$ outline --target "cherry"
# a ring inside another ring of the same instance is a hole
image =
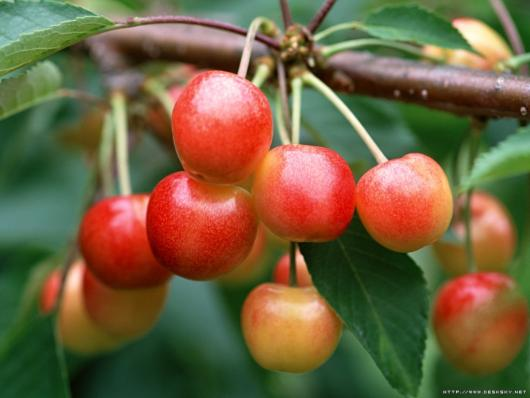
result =
[[[80,248],[87,265],[98,278],[109,286],[116,288],[135,288],[150,287],[162,284],[171,276],[170,272],[159,264],[152,253],[147,237],[145,221],[149,196],[145,194],[118,196],[107,198],[97,203],[88,210],[82,221],[79,233]]]
[[[264,262],[266,254],[265,251],[267,243],[265,228],[261,223],[258,225],[257,234],[251,250],[249,254],[244,261],[230,272],[221,276],[218,280],[222,283],[228,285],[239,285],[246,284],[260,277],[265,272]]]
[[[515,357],[521,349],[527,337],[528,325],[528,312],[526,299],[517,290],[514,281],[506,275],[492,272],[482,272],[461,276],[445,284],[439,292],[434,304],[433,325],[441,349],[448,361],[463,371],[474,374],[490,374],[505,368]]]
[[[471,199],[471,237],[475,263],[478,271],[506,271],[515,251],[516,239],[515,228],[507,211],[502,204],[494,197],[485,192],[474,192]],[[464,243],[465,233],[465,222],[463,216],[464,200],[459,200],[457,207],[457,211],[451,227],[454,235],[460,239],[459,243],[440,240],[432,245],[443,268],[450,274],[457,275],[467,273],[467,256]]]
[[[165,303],[168,289],[167,283],[155,287],[131,289],[115,289],[107,286],[100,281],[86,268],[83,275],[82,286],[83,296],[88,314],[101,329],[111,335],[121,339],[134,339],[147,333],[157,321]]]
[[[443,49],[435,46],[426,46],[424,50],[426,54],[444,59],[447,64],[465,66],[471,68],[486,70],[493,70],[498,63],[509,59],[512,55],[511,51],[505,40],[493,29],[481,21],[473,18],[456,18],[452,23],[455,28],[458,29],[474,50],[478,52],[480,55],[464,50]]]
[[[440,166],[430,157],[417,153],[412,153],[400,158],[385,162],[371,169],[363,175],[359,181],[357,189],[357,207],[362,223],[373,238],[382,245],[392,250],[400,252],[410,252],[432,243],[441,237],[449,225],[452,216],[453,206],[451,190],[446,175]]]
[[[290,281],[290,254],[284,254],[277,263],[274,272],[273,276],[274,282],[280,284],[289,285]],[[308,286],[312,286],[312,279],[307,267],[306,263],[302,254],[297,250],[295,259],[297,282],[297,286],[304,287]]]
[[[215,183],[233,183],[242,181],[249,177],[267,152],[272,142],[272,113],[266,97],[259,89],[250,82],[232,73],[221,71],[208,71],[199,74],[189,82],[182,92],[174,107],[172,118],[173,136],[178,155],[185,169],[196,178]]]
[[[254,200],[259,217],[272,232],[282,238],[293,241],[326,241],[335,239],[345,230],[352,218],[355,207],[355,182],[349,166],[339,154],[329,148],[305,145],[282,145],[271,150],[264,159],[256,171],[253,189]]]
[[[243,262],[250,252],[256,236],[258,223],[250,195],[243,189],[235,186],[210,184],[195,180],[184,172],[178,172],[165,177],[155,188],[151,196],[147,213],[147,232],[154,254],[161,263],[177,275],[194,280],[212,279],[230,271]]]
[[[241,316],[242,329],[245,340],[251,354],[258,364],[267,369],[272,370],[299,373],[310,371],[322,365],[334,352],[340,338],[342,330],[342,323],[325,301],[317,292],[314,287],[291,287],[278,284],[267,283],[258,286],[250,293],[244,303]]]
[[[91,318],[87,312],[82,292],[82,278],[85,268],[85,264],[81,261],[76,261],[71,267],[66,279],[63,300],[59,312],[58,321],[59,333],[62,344],[69,350],[76,353],[85,355],[94,354],[111,350],[117,348],[123,341],[110,335],[98,326]],[[43,313],[49,313],[53,308],[58,297],[62,275],[61,270],[54,270],[47,278],[42,289],[40,299],[40,308]]]

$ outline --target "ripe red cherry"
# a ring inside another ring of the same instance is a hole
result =
[[[177,152],[185,170],[195,177],[206,181],[218,183],[233,183],[245,180],[255,169],[269,148],[272,140],[272,113],[266,97],[259,89],[250,82],[234,74],[221,71],[208,71],[199,74],[185,87],[175,105],[172,117],[173,136]]]
[[[479,271],[496,271],[505,272],[514,254],[516,242],[515,228],[507,211],[499,200],[485,192],[474,192],[471,201],[471,233],[472,245],[475,263]],[[434,243],[435,252],[443,268],[450,274],[457,275],[467,273],[467,256],[464,243],[465,233],[465,223],[463,217],[464,200],[460,200],[457,207],[457,211],[451,227],[454,235],[460,238],[461,242],[439,241]]]
[[[87,312],[90,317],[100,329],[112,336],[125,340],[133,339],[144,335],[155,325],[164,306],[168,288],[168,282],[154,287],[131,289],[116,289],[106,286],[93,275],[88,268],[85,268],[82,281],[82,293]]]
[[[196,280],[212,279],[230,271],[243,262],[250,252],[256,236],[258,222],[250,196],[245,190],[236,186],[211,184],[197,181],[184,172],[177,172],[166,177],[158,183],[151,195],[147,215],[147,233],[154,253],[160,263],[179,276]]]
[[[496,372],[506,367],[520,351],[527,337],[528,327],[528,312],[526,299],[517,291],[514,281],[504,274],[483,272],[461,276],[445,284],[439,292],[435,302],[433,319],[434,329],[441,349],[445,356],[455,367],[472,374],[488,374]]]
[[[453,208],[452,193],[446,175],[440,166],[430,157],[417,153],[413,153],[397,159],[390,160],[371,169],[362,176],[357,187],[357,207],[359,215],[364,226],[373,238],[382,245],[392,250],[400,252],[410,252],[432,243],[441,237],[449,225],[452,215]]]
[[[241,317],[243,335],[250,352],[257,363],[266,369],[296,373],[308,372],[322,365],[334,352],[340,338],[342,330],[342,323],[325,301],[317,292],[314,287],[293,287],[277,284],[268,283],[257,286],[248,296],[243,306]]]
[[[267,155],[257,169],[254,181],[253,194],[257,211],[260,218],[272,232],[282,238],[293,241],[326,241],[335,239],[345,230],[352,218],[355,207],[355,182],[349,166],[339,154],[329,148],[305,145],[284,145],[273,148]]]
[[[280,284],[289,285],[290,281],[290,254],[284,254],[277,263],[274,271],[273,278],[274,282]],[[295,259],[297,282],[297,286],[301,287],[312,286],[312,279],[303,256],[298,250],[296,253],[296,261]]]
[[[116,288],[135,288],[156,286],[166,281],[171,276],[170,272],[159,264],[153,255],[147,237],[145,223],[147,207],[149,196],[144,194],[139,195],[119,196],[107,198],[97,203],[89,209],[83,218],[79,233],[80,248],[87,265],[96,276],[107,285]]]

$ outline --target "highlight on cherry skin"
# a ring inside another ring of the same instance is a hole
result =
[[[258,286],[249,294],[244,303],[241,315],[242,332],[247,346],[252,356],[260,366],[270,370],[298,373],[308,372],[319,367],[333,354],[340,339],[342,328],[342,322],[319,294],[314,287],[290,287],[285,285],[273,283],[266,283]]]
[[[58,327],[60,339],[65,348],[74,353],[82,355],[92,355],[113,350],[117,348],[125,342],[121,339],[110,335],[96,324],[89,315],[86,308],[82,290],[82,282],[85,265],[83,261],[78,260],[71,266],[66,278],[63,299],[58,314]],[[62,276],[62,271],[58,269],[49,274],[41,290],[40,307],[42,313],[47,314],[53,309],[58,298]]]
[[[360,179],[357,186],[357,209],[362,223],[374,240],[389,249],[399,252],[409,252],[417,250],[436,241],[444,234],[450,223],[453,211],[453,202],[451,190],[445,172],[431,157],[418,153],[412,153],[399,158],[390,160],[380,164],[367,171]]]
[[[244,180],[251,175],[270,147],[272,140],[272,114],[269,103],[265,95],[249,81],[232,73],[214,70],[200,73],[188,83],[180,95],[175,105],[172,116],[173,138],[178,155],[185,170],[198,179],[216,183],[236,183]]]
[[[216,278],[230,271],[243,262],[250,252],[256,237],[258,221],[250,195],[246,190],[235,186],[212,184],[195,180],[184,172],[176,172],[162,179],[152,192],[148,207],[146,222],[148,236],[153,252],[160,263],[177,275],[194,280],[204,280]]]
[[[479,20],[471,18],[457,18],[452,21],[453,26],[458,30],[471,46],[478,54],[473,53],[465,50],[444,49],[436,46],[425,46],[423,52],[428,55],[443,59],[447,64],[485,70],[494,70],[497,64],[502,61],[508,60],[512,55],[510,48],[501,35],[486,24]]]
[[[355,207],[355,183],[353,175],[346,161],[336,152],[328,148],[308,145],[281,145],[272,149],[261,162],[256,172],[252,191],[257,213],[264,224],[275,234],[284,239],[299,242],[309,241],[318,242],[333,240],[342,234],[352,219]]]
[[[87,265],[96,276],[108,286],[116,288],[142,288],[158,286],[167,281],[172,274],[158,263],[151,250],[146,233],[146,216],[149,194],[134,194],[133,195],[109,197],[98,202],[89,209],[84,216],[79,231],[79,246]]]
[[[471,215],[471,234],[474,263],[479,271],[491,271],[506,272],[515,251],[516,243],[516,230],[508,211],[499,200],[485,192],[477,191],[472,194],[470,207]],[[468,262],[464,241],[465,237],[464,207],[465,195],[457,201],[455,215],[451,227],[453,235],[461,240],[457,242],[439,240],[433,244],[434,251],[443,269],[451,275],[460,275],[467,272]]]
[[[130,340],[143,336],[154,327],[164,307],[169,285],[165,283],[154,287],[131,289],[115,289],[107,286],[96,278],[87,267],[83,272],[82,287],[83,296],[88,314],[100,328],[110,335],[123,340]]]
[[[305,287],[313,285],[311,276],[309,272],[304,257],[298,249],[295,256],[296,276],[296,286]],[[280,258],[275,267],[273,275],[273,279],[275,283],[286,285],[289,285],[290,281],[290,256],[288,252]]]
[[[450,281],[441,288],[435,300],[433,318],[433,326],[440,348],[447,360],[459,369],[467,373],[481,375],[495,373],[507,367],[521,350],[528,334],[528,314],[527,301],[517,289],[515,282],[505,274],[490,272],[481,272],[464,275]]]

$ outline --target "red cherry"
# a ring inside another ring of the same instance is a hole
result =
[[[290,281],[290,254],[284,254],[277,263],[275,268],[273,278],[274,282],[280,284],[289,285]],[[296,262],[295,260],[296,267],[297,285],[301,287],[312,286],[312,279],[303,256],[298,250],[296,253]]]
[[[259,166],[254,179],[253,193],[257,211],[260,218],[272,232],[282,238],[293,241],[324,241],[336,239],[347,227],[352,218],[355,207],[355,182],[349,166],[339,154],[329,148],[305,145],[282,145],[271,150]]]
[[[137,195],[118,196],[105,199],[97,203],[89,209],[83,218],[79,233],[80,248],[87,265],[98,278],[109,286],[116,288],[135,288],[156,286],[166,281],[172,275],[157,262],[152,253],[147,237],[145,222],[147,207],[149,196],[144,194]]]
[[[441,237],[449,225],[452,215],[453,208],[452,193],[446,176],[442,168],[430,157],[417,153],[412,153],[401,158],[390,160],[371,169],[363,175],[359,181],[357,189],[357,205],[359,216],[364,226],[373,238],[382,245],[392,250],[400,252],[410,252],[432,243]]]
[[[528,312],[526,299],[517,291],[514,281],[504,274],[488,272],[463,275],[447,283],[441,288],[435,301],[433,319],[434,330],[443,353],[452,364],[465,372],[477,374],[487,374],[496,372],[507,366],[515,357],[521,349],[526,339],[528,330]]]
[[[161,263],[177,275],[194,280],[212,279],[228,272],[243,262],[250,252],[256,236],[258,223],[250,196],[244,189],[235,186],[211,184],[197,181],[184,172],[177,172],[166,177],[155,187],[149,203],[147,215],[147,232],[154,254]]]
[[[241,181],[250,176],[269,149],[272,139],[272,115],[268,101],[264,94],[250,82],[234,74],[221,71],[208,71],[199,74],[185,87],[175,105],[172,117],[173,136],[177,152],[185,170],[197,178],[207,181],[219,183],[233,183]]]

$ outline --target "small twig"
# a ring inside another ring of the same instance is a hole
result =
[[[307,24],[307,28],[309,32],[314,33],[316,31],[332,8],[336,1],[337,0],[326,0],[321,7],[315,14],[311,21]]]
[[[290,9],[288,2],[288,0],[280,0],[280,5],[282,18],[284,26],[285,30],[286,29],[293,24],[293,21]]]
[[[180,24],[197,25],[226,31],[245,36],[248,34],[246,29],[232,24],[210,19],[185,16],[151,16],[149,17],[133,17],[129,18],[124,21],[115,21],[115,24],[111,30],[126,28],[136,26],[154,24],[175,23]],[[257,33],[255,39],[271,48],[276,49],[280,48],[278,41],[267,36]]]
[[[524,46],[517,28],[510,14],[502,0],[490,0],[490,4],[495,11],[505,31],[512,48],[517,56],[518,55],[525,53]],[[528,74],[528,67],[525,65],[521,67],[521,72],[524,74]]]
[[[128,130],[127,123],[126,102],[125,95],[120,91],[114,91],[111,95],[111,102],[115,128],[116,154],[120,195],[129,195],[131,192],[131,185],[128,161]]]
[[[332,89],[310,72],[306,72],[302,76],[303,81],[314,88],[327,98],[347,120],[351,125],[365,144],[378,163],[383,163],[387,161],[386,157],[377,145],[368,132],[349,108],[344,103]]]

